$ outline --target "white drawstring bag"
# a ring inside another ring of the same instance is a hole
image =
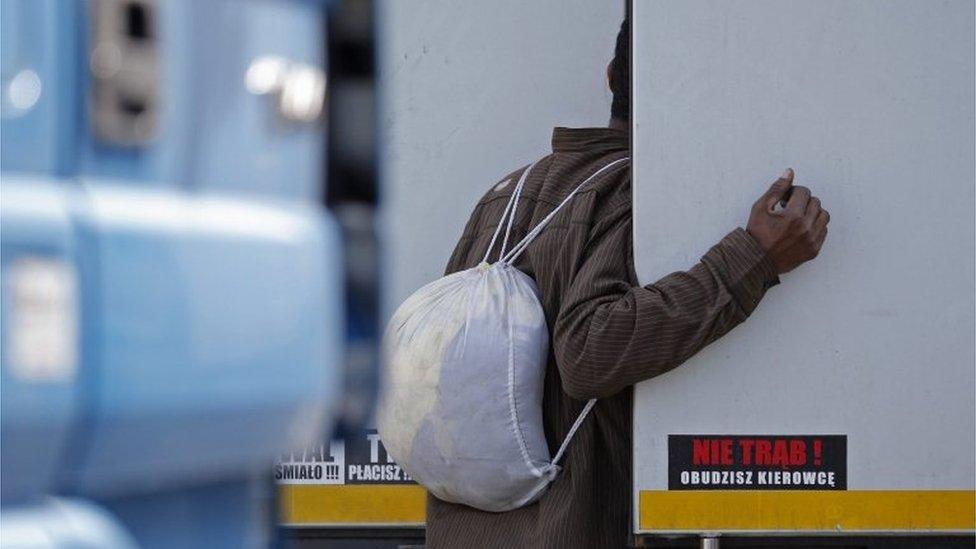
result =
[[[628,159],[610,162],[579,185],[511,250],[505,251],[522,188],[534,164],[524,171],[508,203],[481,264],[436,280],[413,293],[394,313],[383,339],[385,376],[377,418],[379,434],[390,456],[413,478],[441,500],[468,505],[486,511],[499,512],[519,508],[539,498],[560,470],[558,463],[576,431],[596,401],[587,402],[551,461],[542,420],[542,396],[550,336],[534,280],[511,265],[577,191],[602,173]],[[507,217],[507,224],[499,260],[491,265],[487,261]]]

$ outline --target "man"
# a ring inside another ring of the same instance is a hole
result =
[[[806,187],[793,186],[793,170],[787,170],[754,204],[745,229],[733,229],[686,272],[676,272],[648,286],[639,287],[633,266],[630,169],[612,169],[580,191],[520,257],[515,266],[537,281],[552,340],[546,375],[543,404],[544,428],[553,454],[588,399],[600,398],[570,444],[559,475],[538,502],[507,513],[489,513],[429,497],[427,517],[428,548],[621,547],[627,545],[631,519],[631,441],[632,385],[669,371],[746,319],[780,275],[815,257],[826,238],[829,215]],[[579,183],[609,162],[629,155],[629,21],[624,21],[608,71],[613,98],[609,128],[555,129],[552,140],[553,150],[529,175],[520,199],[511,241],[517,242]],[[450,260],[447,273],[475,266],[482,258],[522,169],[509,174],[479,201]]]

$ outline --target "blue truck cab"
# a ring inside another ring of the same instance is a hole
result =
[[[322,128],[324,6],[317,2],[249,0],[2,0],[0,130],[0,382],[0,516],[4,531],[44,546],[241,547],[267,534],[272,523],[270,469],[275,454],[327,434],[341,383],[344,326],[341,244],[337,225],[323,205],[325,133]],[[95,534],[98,542],[84,546],[77,540]]]

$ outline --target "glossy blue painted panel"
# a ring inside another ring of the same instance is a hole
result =
[[[195,75],[191,69],[193,57],[199,53],[191,49],[192,12],[190,0],[168,0],[154,3],[155,37],[159,60],[159,131],[155,138],[145,146],[123,147],[102,141],[93,133],[90,108],[92,77],[87,63],[91,47],[92,5],[89,0],[73,0],[80,8],[79,27],[83,28],[79,41],[79,54],[75,60],[79,69],[77,100],[82,104],[78,129],[77,171],[82,176],[124,178],[128,185],[178,188],[186,186],[191,169],[194,125],[191,88]]]
[[[4,507],[0,522],[5,547],[56,549],[90,549],[99,548],[122,549],[135,549],[139,546],[111,514],[105,509],[86,501],[66,498],[46,498],[43,502],[29,505]]]
[[[324,146],[324,130],[320,125],[289,123],[277,115],[272,98],[249,93],[245,85],[246,68],[257,57],[275,55],[296,62],[323,67],[323,5],[313,2],[242,0],[170,0],[155,3],[160,63],[160,106],[159,135],[144,147],[121,147],[101,142],[89,130],[91,113],[85,108],[81,114],[79,141],[80,173],[86,176],[128,179],[130,184],[192,189],[217,189],[254,195],[315,201],[320,194]],[[80,75],[79,92],[86,102],[90,92],[90,76],[86,70]],[[84,52],[88,50],[87,34],[82,41]]]
[[[90,203],[80,223],[81,246],[98,250],[102,318],[90,344],[99,349],[93,409],[97,411],[89,428],[85,460],[75,479],[84,492],[110,490],[120,485],[246,470],[288,444],[289,432],[316,404],[330,402],[336,391],[342,344],[342,284],[338,230],[320,207],[293,202],[258,202],[210,193],[200,194],[136,188],[117,182],[85,180]]]
[[[70,196],[73,190],[69,182],[54,180],[41,176],[4,173],[0,185],[0,273],[2,280],[0,287],[0,324],[4,326],[0,348],[0,458],[0,497],[4,502],[34,499],[53,490],[58,465],[64,450],[71,421],[78,408],[78,391],[75,373],[60,379],[25,379],[12,363],[11,346],[14,299],[10,272],[21,261],[59,261],[70,268],[74,266],[75,251],[70,213]]]
[[[324,19],[321,6],[314,3],[216,0],[193,3],[194,21],[198,28],[192,34],[192,49],[199,54],[192,59],[193,71],[197,78],[192,83],[196,111],[192,117],[196,142],[192,182],[195,187],[244,192],[251,194],[314,200],[319,196],[324,164],[324,128],[319,124],[288,122],[278,115],[272,97],[250,94],[245,87],[245,73],[254,60],[264,56],[278,56],[292,63],[300,63],[324,69]],[[214,20],[222,21],[223,33],[209,32],[205,25]]]
[[[285,124],[279,119],[269,98],[249,95],[244,86],[246,67],[258,55],[275,55],[319,67],[322,62],[322,4],[313,2],[239,0],[172,0],[156,2],[162,77],[160,135],[145,147],[124,148],[101,143],[90,130],[88,61],[91,3],[81,0],[2,0],[3,78],[26,63],[34,64],[43,88],[36,105],[12,123],[4,112],[2,139],[2,223],[0,266],[4,271],[23,255],[63,257],[77,272],[80,333],[77,370],[69,383],[30,386],[9,375],[9,301],[5,278],[0,311],[3,315],[2,444],[4,505],[59,491],[97,500],[120,515],[142,544],[167,546],[172,526],[159,520],[181,519],[180,547],[217,540],[225,546],[239,546],[254,512],[251,500],[227,506],[228,494],[243,495],[277,453],[311,430],[328,428],[340,376],[343,339],[342,256],[337,228],[316,200],[322,189],[323,128]],[[188,507],[214,510],[205,522],[182,519]],[[61,179],[35,177],[34,173],[59,174]]]
[[[75,91],[77,37],[76,2],[60,2],[56,0],[4,0],[0,5],[0,85],[4,89],[0,99],[0,164],[5,171],[57,173],[63,175],[71,171],[74,151],[74,132],[79,104],[73,96]],[[29,100],[36,93],[36,101]]]

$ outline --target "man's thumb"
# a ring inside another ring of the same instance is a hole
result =
[[[787,168],[779,178],[771,186],[766,195],[767,206],[771,208],[778,202],[784,199],[792,186],[794,177],[794,173],[791,168]]]

